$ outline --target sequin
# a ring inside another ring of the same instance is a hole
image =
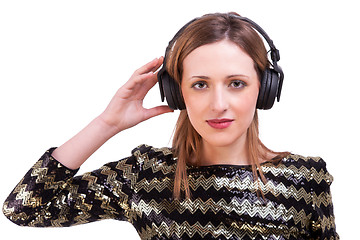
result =
[[[319,239],[339,239],[336,231],[330,189],[333,178],[327,171],[325,162],[320,158],[303,157],[299,155],[290,155],[278,164],[267,162],[260,166],[267,179],[266,183],[255,181],[250,166],[239,166],[219,165],[199,167],[188,167],[189,182],[192,198],[185,200],[174,200],[172,196],[173,182],[176,163],[169,148],[158,149],[145,145],[141,145],[133,150],[131,156],[116,162],[109,163],[97,170],[75,177],[77,171],[68,169],[51,157],[54,148],[48,150],[28,172],[7,198],[3,206],[3,214],[17,225],[41,227],[54,227],[71,226],[109,218],[131,222],[138,232],[141,239]],[[264,198],[257,193],[260,188],[264,194]]]

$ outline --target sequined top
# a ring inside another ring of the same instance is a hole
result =
[[[338,239],[335,226],[330,188],[333,177],[327,172],[325,162],[320,158],[307,158],[297,155],[290,155],[277,164],[268,162],[261,165],[267,181],[263,183],[254,182],[251,166],[218,165],[197,167],[188,167],[189,182],[192,198],[185,200],[174,200],[172,196],[174,174],[176,163],[169,148],[155,148],[145,145],[141,145],[133,150],[130,157],[106,164],[98,170],[74,177],[77,171],[68,169],[51,156],[53,148],[47,151],[26,174],[20,182],[10,194],[3,205],[3,212],[10,220],[19,225],[41,227],[61,227],[87,223],[103,219],[112,219],[128,221],[135,227],[141,239],[318,239]],[[258,194],[259,187],[264,194],[264,198]]]

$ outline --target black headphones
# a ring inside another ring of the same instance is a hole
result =
[[[276,64],[280,59],[279,50],[274,46],[273,42],[262,28],[258,24],[247,18],[232,14],[229,14],[230,17],[236,18],[248,23],[259,33],[260,33],[267,42],[270,47],[270,54],[272,62],[269,64],[273,67],[264,70],[261,81],[261,84],[257,101],[257,109],[271,109],[275,101],[275,97],[279,103],[284,75],[282,69]],[[178,37],[184,30],[188,26],[200,18],[195,18],[181,28],[175,35],[171,41],[170,41],[165,53],[163,65],[158,74],[158,79],[162,102],[166,98],[169,107],[175,110],[177,109],[182,110],[186,108],[178,83],[170,76],[166,70],[166,65],[165,65],[167,57]]]

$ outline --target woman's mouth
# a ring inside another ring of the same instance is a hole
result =
[[[229,119],[223,118],[221,119],[214,119],[206,120],[206,121],[212,128],[219,129],[224,129],[230,126],[234,120],[235,119]]]

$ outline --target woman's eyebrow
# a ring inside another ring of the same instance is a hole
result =
[[[210,79],[210,77],[201,75],[196,75],[194,76],[193,76],[189,79],[197,78],[204,79],[207,80],[205,79]]]
[[[228,75],[227,78],[241,77],[244,78],[249,78],[249,76],[242,74],[234,74],[232,75]]]
[[[226,76],[227,80],[229,78],[240,77],[245,78],[249,78],[249,76],[242,74],[233,74]],[[199,79],[203,79],[207,80],[211,78],[210,77],[202,75],[195,75],[193,76],[189,79],[194,79],[192,78]]]

